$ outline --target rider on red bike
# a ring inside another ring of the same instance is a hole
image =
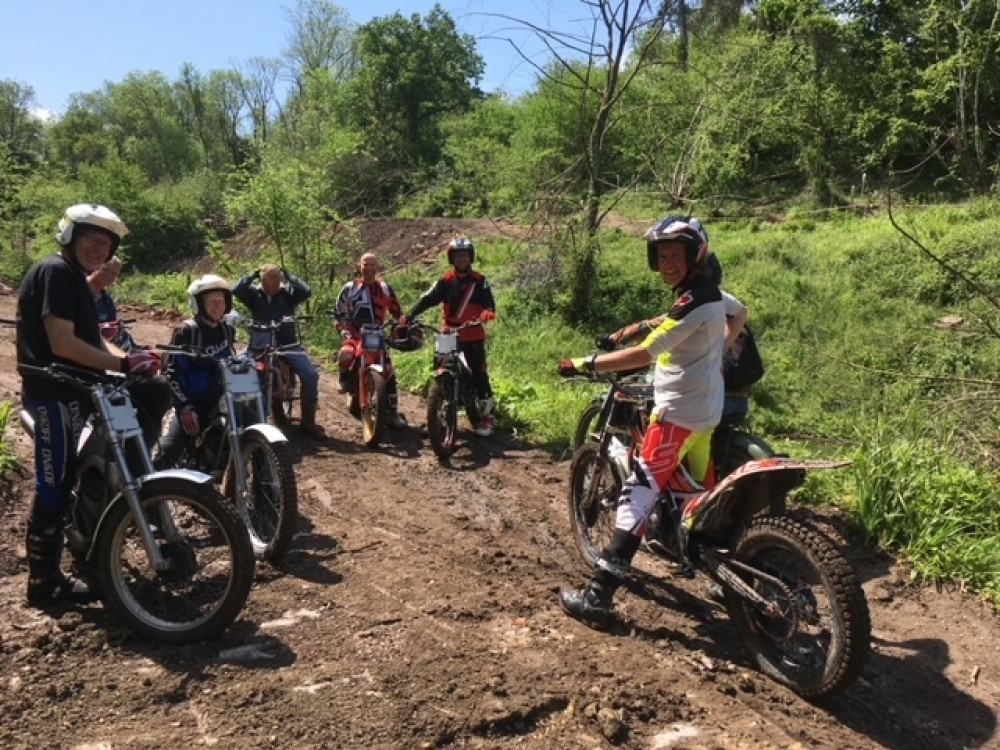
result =
[[[391,286],[378,276],[381,269],[376,256],[371,253],[364,253],[357,264],[360,277],[346,283],[342,288],[335,306],[336,327],[344,340],[338,354],[339,379],[341,390],[350,391],[349,378],[353,364],[362,352],[361,327],[367,325],[383,326],[387,313],[392,317],[401,318],[402,308]],[[386,392],[389,408],[388,426],[397,429],[407,426],[406,419],[398,411],[398,397],[396,375],[387,351],[385,357],[385,364],[387,375]]]
[[[639,345],[605,354],[560,362],[559,373],[567,377],[583,371],[621,371],[656,364],[654,379],[654,413],[619,500],[615,533],[600,557],[589,586],[579,590],[561,589],[559,599],[566,612],[593,628],[605,628],[613,622],[612,597],[622,582],[641,543],[642,531],[660,492],[682,459],[686,458],[691,475],[700,483],[708,473],[712,431],[720,421],[723,405],[722,357],[726,330],[725,307],[720,290],[710,275],[704,272],[709,237],[697,219],[674,214],[655,225],[646,234],[648,263],[679,296],[661,323]]]

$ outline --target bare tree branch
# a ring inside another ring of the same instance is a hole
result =
[[[895,229],[918,248],[923,254],[941,267],[947,273],[960,280],[971,290],[979,294],[997,309],[1000,310],[1000,300],[985,286],[931,251],[905,230],[896,222],[892,209],[892,186],[891,181],[895,173],[890,171],[890,183],[887,189],[887,211],[890,222]],[[988,320],[982,318],[980,319],[993,336],[1000,338],[1000,333],[994,325]]]

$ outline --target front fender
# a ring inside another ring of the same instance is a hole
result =
[[[433,379],[438,382],[448,387],[452,383],[454,376],[453,372],[449,368],[441,366],[435,369],[433,373]]]
[[[202,472],[189,469],[179,468],[172,468],[153,472],[142,476],[139,480],[140,491],[145,490],[146,487],[152,485],[161,480],[168,479],[179,479],[193,482],[200,485],[214,483],[211,475]]]
[[[156,491],[157,485],[165,481],[178,479],[191,482],[197,485],[213,485],[213,480],[210,475],[189,469],[173,468],[154,472],[145,475],[138,480],[140,494]],[[95,527],[86,556],[89,561],[94,550],[93,544],[100,535],[101,529],[110,512],[120,504],[128,502],[123,493],[119,492],[104,509]]]
[[[257,423],[247,426],[243,431],[244,435],[251,432],[260,434],[267,442],[271,443],[288,442],[287,436],[278,428],[268,423]]]

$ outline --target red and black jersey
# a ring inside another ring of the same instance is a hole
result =
[[[382,325],[385,321],[387,313],[396,319],[402,315],[402,309],[394,291],[385,281],[378,279],[372,284],[367,284],[360,278],[344,284],[338,297],[335,309],[338,330],[348,329],[355,335],[359,335],[361,326],[366,325]]]
[[[443,313],[445,325],[454,326],[477,319],[483,311],[488,310],[495,312],[495,303],[489,283],[482,274],[472,270],[461,276],[452,268],[440,278],[422,295],[413,308],[409,317],[414,318],[426,310],[439,304],[443,305]],[[476,326],[460,331],[460,341],[476,341],[485,339],[485,330],[480,326]]]

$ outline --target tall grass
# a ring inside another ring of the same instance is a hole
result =
[[[899,426],[883,422],[860,445],[854,463],[854,472],[858,489],[857,515],[863,525],[880,544],[899,550],[912,566],[916,576],[937,582],[956,579],[971,590],[983,592],[1000,605],[1000,506],[997,502],[995,479],[986,472],[957,462],[948,449],[948,440],[933,440],[924,435],[926,427],[912,419],[906,426],[906,435],[900,433]]]
[[[7,430],[13,410],[13,406],[11,402],[0,402],[0,478],[5,478],[11,470],[17,466],[18,462],[17,457],[7,438]]]

